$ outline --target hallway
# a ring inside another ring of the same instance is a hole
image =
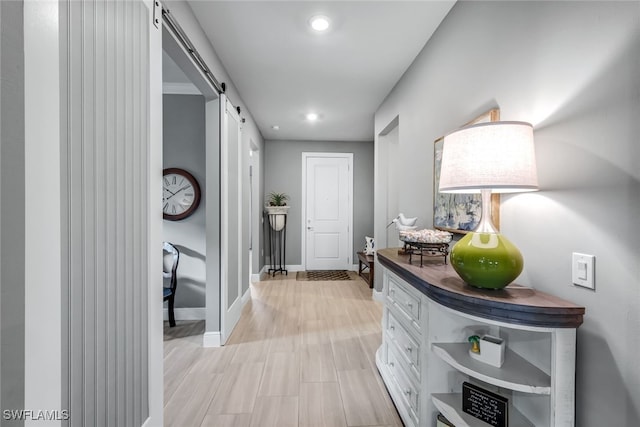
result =
[[[227,345],[219,348],[201,348],[204,322],[180,322],[171,330],[165,322],[164,367],[165,426],[195,427],[200,426],[268,427],[323,426],[403,426],[375,368],[375,352],[380,344],[382,305],[371,299],[371,291],[362,279],[328,282],[296,281],[294,272],[288,276],[272,278],[251,285],[252,298],[244,309],[242,316]]]

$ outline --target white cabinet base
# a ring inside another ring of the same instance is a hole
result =
[[[408,256],[398,255],[397,249],[381,249],[377,254],[384,286],[382,294],[384,300],[382,345],[376,355],[376,364],[401,417],[406,427],[433,427],[439,412],[457,427],[468,426],[484,427],[490,425],[462,411],[462,382],[471,382],[508,399],[509,427],[539,427],[574,426],[576,329],[582,322],[584,308],[552,296],[513,284],[500,291],[480,290],[466,285],[449,266],[438,260],[426,260],[423,267],[409,263]],[[469,356],[469,336],[486,334],[498,337],[506,342],[503,365],[498,368]]]

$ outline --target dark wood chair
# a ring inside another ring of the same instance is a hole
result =
[[[177,271],[180,253],[174,245],[168,242],[163,242],[163,301],[168,301],[168,312],[170,328],[175,326],[174,303],[175,296],[177,285]]]

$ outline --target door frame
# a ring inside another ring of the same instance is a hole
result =
[[[249,231],[250,239],[249,245],[250,261],[250,283],[256,281],[260,281],[259,268],[259,262],[261,254],[260,235],[262,217],[261,212],[259,178],[260,180],[260,156],[262,155],[260,149],[251,137],[249,139],[250,193],[250,207],[249,205],[250,227]]]
[[[206,158],[205,175],[205,205],[200,207],[206,209],[206,247],[205,254],[206,258],[205,311],[205,331],[202,339],[203,347],[219,347],[221,343],[221,313],[222,309],[221,294],[221,244],[220,169],[221,107],[222,103],[221,96],[195,63],[193,59],[163,19],[162,43],[160,56],[163,49],[167,54],[182,70],[194,86],[200,91],[205,101],[205,154]]]
[[[353,269],[354,260],[353,257],[353,172],[353,164],[354,154],[351,153],[302,152],[302,180],[301,197],[302,201],[301,212],[301,266],[303,271],[306,271],[307,259],[306,219],[307,193],[307,160],[310,158],[343,158],[347,159],[349,163],[348,167],[349,172],[348,175],[349,179],[348,192],[348,212],[349,210],[347,241],[348,267],[349,270]]]

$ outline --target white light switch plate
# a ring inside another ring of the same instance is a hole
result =
[[[572,253],[572,282],[576,285],[595,290],[595,255],[590,255],[578,253]]]

